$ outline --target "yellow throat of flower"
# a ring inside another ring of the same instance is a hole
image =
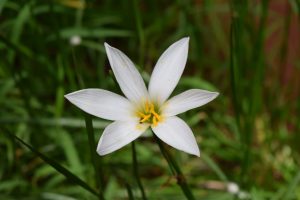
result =
[[[163,118],[162,117],[160,114],[160,113],[157,108],[153,103],[146,101],[143,106],[143,108],[139,111],[137,112],[137,116],[138,116],[140,120],[138,121],[141,123],[147,123],[153,126],[157,126],[158,123],[162,121]]]

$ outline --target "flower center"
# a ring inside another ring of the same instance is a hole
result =
[[[156,107],[153,103],[146,101],[143,106],[141,110],[137,112],[137,116],[138,116],[140,120],[138,121],[141,123],[148,123],[154,126],[157,126],[158,123],[162,121],[162,117],[159,112],[157,106]]]

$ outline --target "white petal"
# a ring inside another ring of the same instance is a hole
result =
[[[115,121],[106,127],[100,139],[98,144],[97,151],[99,155],[105,155],[117,150],[131,142],[140,136],[149,126],[150,125],[140,124],[136,121]]]
[[[124,53],[117,49],[105,43],[105,46],[108,58],[112,69],[118,83],[122,91],[127,98],[134,102],[140,102],[142,98],[143,99],[147,98],[148,94],[145,84],[140,74],[132,62]]]
[[[217,97],[219,93],[215,92],[211,92],[203,90],[197,89],[191,89],[169,99],[164,105],[162,109],[164,111],[162,111],[165,116],[173,116],[187,111],[191,109],[199,107],[211,101]]]
[[[158,123],[158,125],[154,127],[152,125],[152,129],[157,137],[158,137],[163,141],[171,146],[175,148],[194,155],[199,156],[200,156],[200,152],[195,138],[189,126],[181,119],[175,116],[173,117],[168,117],[162,122]]]
[[[133,107],[131,103],[125,98],[119,95],[106,90],[98,89],[85,89],[81,90],[65,95],[65,96],[69,101],[78,107],[82,110],[90,114],[104,119],[111,120],[127,120],[134,117]]]
[[[162,54],[157,63],[152,73],[151,78],[149,84],[149,93],[152,99],[158,103],[161,104],[170,96],[177,84],[183,72],[187,59],[188,51],[188,47],[189,37],[180,40],[173,44]]]

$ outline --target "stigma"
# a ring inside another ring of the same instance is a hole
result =
[[[158,108],[152,102],[146,101],[145,102],[141,108],[137,113],[137,115],[139,119],[139,123],[141,124],[143,123],[147,123],[155,127],[158,123],[162,121],[163,118],[162,117]]]

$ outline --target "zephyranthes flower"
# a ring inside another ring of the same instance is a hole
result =
[[[166,143],[173,147],[188,153],[200,156],[200,152],[196,141],[191,129],[183,120],[175,116],[186,111],[203,105],[211,101],[217,97],[218,93],[197,89],[188,90],[167,100],[176,86],[183,72],[187,59],[189,38],[183,38],[172,45],[161,55],[152,73],[149,84],[148,91],[140,74],[130,59],[123,53],[119,50],[105,43],[106,52],[112,69],[118,83],[122,91],[127,98],[103,89],[86,89],[78,91],[65,95],[69,101],[84,111],[92,115],[105,119],[115,121],[106,127],[102,135],[98,144],[97,151],[100,155],[104,155],[119,149],[137,138],[147,130],[150,126],[156,136]]]

